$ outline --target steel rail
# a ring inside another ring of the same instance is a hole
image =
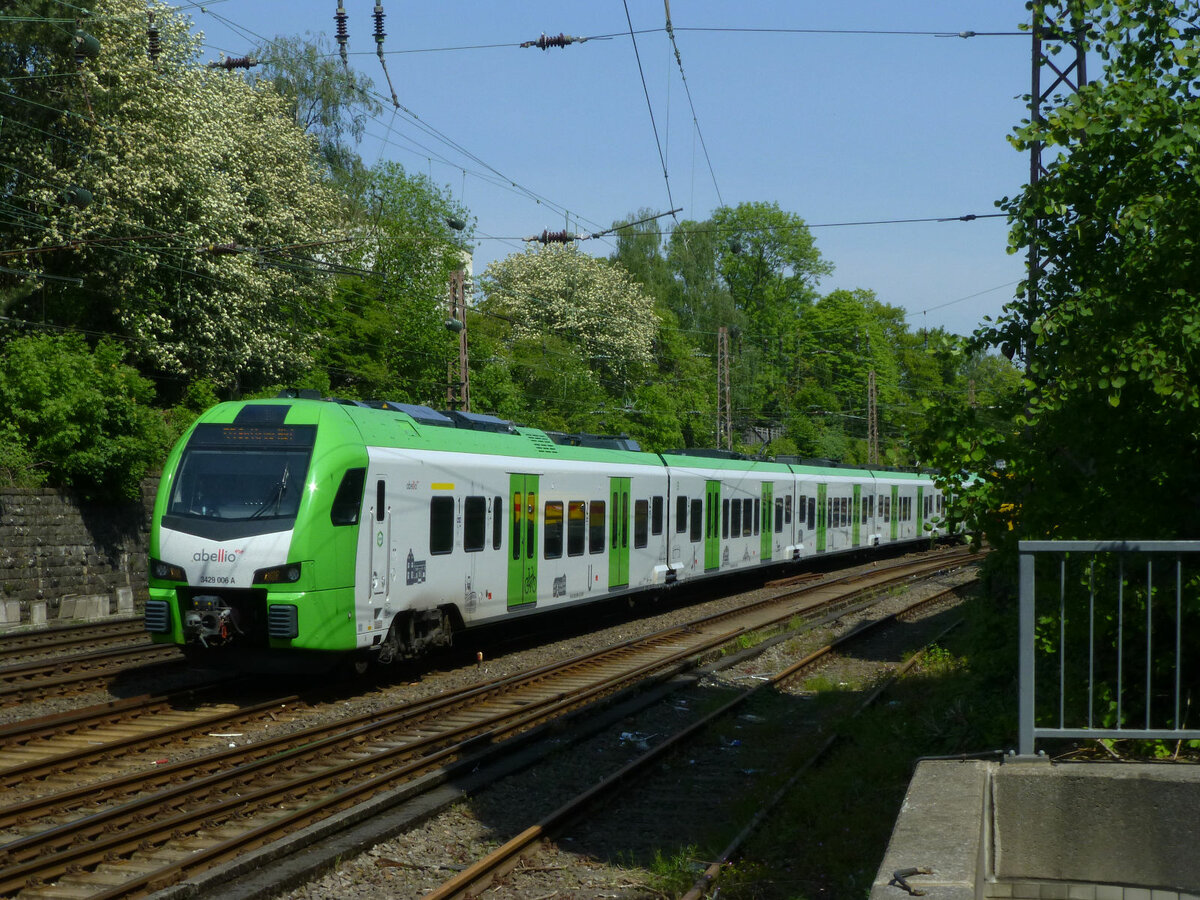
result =
[[[254,795],[218,802],[215,806],[171,817],[161,826],[177,834],[194,833],[214,823],[214,817],[237,810],[253,812],[256,802],[285,800],[320,784],[341,786],[318,807],[311,804],[284,817],[289,822],[273,822],[211,848],[189,853],[188,859],[137,879],[138,885],[124,884],[115,895],[142,887],[154,880],[175,879],[183,873],[244,852],[248,843],[261,844],[268,840],[260,835],[262,828],[275,837],[295,819],[320,817],[325,807],[344,806],[353,797],[378,788],[380,782],[392,786],[402,769],[386,769],[378,775],[368,775],[369,770],[414,756],[419,746],[430,748],[432,754],[401,767],[408,774],[425,770],[466,751],[531,727],[535,720],[578,707],[602,693],[612,693],[618,686],[598,684],[580,694],[557,688],[545,696],[499,710],[483,720],[373,754],[370,760],[341,764],[300,781],[257,790]],[[122,816],[146,816],[148,803],[179,804],[186,802],[187,793],[198,785],[194,783],[162,792],[143,803],[130,803],[87,817],[82,821],[10,843],[0,850],[8,858],[20,857],[21,865],[8,869],[1,890],[19,889],[28,878],[57,877],[70,868],[86,867],[108,856],[133,852],[139,846],[160,846],[167,838],[154,839],[152,827],[132,828],[119,824]],[[291,762],[347,737],[345,723],[340,723],[341,738],[313,739],[301,732],[288,737],[308,743],[285,750],[245,748],[246,752],[270,752],[266,758],[238,766],[233,774],[221,773],[200,779],[199,787],[213,787],[222,780],[256,778],[273,766]],[[570,661],[507,680],[510,684],[477,687],[465,693],[481,698],[490,690],[493,707],[520,682],[533,682],[544,673],[570,671],[577,661]],[[686,647],[666,657],[637,666],[623,676],[622,684],[702,651],[689,640]],[[681,629],[668,629],[646,638],[630,640],[606,654],[611,657],[637,643],[678,641],[682,632],[694,635],[698,622]],[[361,755],[366,738],[378,733],[379,713],[374,713],[375,722],[347,736],[358,743]],[[758,622],[710,637],[706,644],[730,640],[766,624]],[[72,848],[71,828],[96,838],[85,847]],[[739,613],[735,611],[706,617],[700,623],[712,622]],[[876,590],[884,580],[875,576],[863,589]],[[423,703],[430,711],[447,706],[436,700]],[[47,855],[39,868],[29,857]],[[785,622],[797,613],[790,609],[778,619]],[[919,568],[945,568],[943,560]],[[120,836],[101,835],[110,829],[120,829]],[[173,768],[197,769],[194,761]],[[402,727],[401,715],[390,726]],[[173,773],[156,771],[155,778]],[[909,578],[905,572],[892,580]],[[95,790],[87,791],[94,802]]]
[[[109,620],[101,622],[86,622],[28,631],[11,631],[0,635],[0,660],[83,646],[95,646],[99,643],[113,643],[139,637],[149,644],[142,617]]]
[[[957,586],[911,604],[905,609],[871,622],[864,623],[784,669],[683,729],[668,737],[609,777],[572,799],[483,858],[446,881],[438,888],[426,894],[423,900],[464,900],[478,895],[497,879],[512,871],[523,857],[544,839],[549,839],[581,815],[597,800],[611,796],[620,787],[655,763],[755,698],[789,680],[841,646],[881,627],[962,587]],[[825,753],[836,737],[826,740],[818,754]],[[882,689],[877,687],[868,698],[868,704],[878,697]],[[902,667],[905,672],[915,661],[915,657]]]

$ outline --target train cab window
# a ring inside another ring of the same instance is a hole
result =
[[[651,533],[655,535],[659,535],[663,533],[664,507],[664,498],[661,496],[653,496],[651,503]]]
[[[691,542],[698,542],[702,539],[703,523],[703,501],[694,498],[691,502],[690,533],[689,535]]]
[[[589,503],[589,553],[593,554],[602,553],[605,547],[605,525],[606,505],[605,501],[595,500]]]
[[[635,500],[634,509],[634,548],[643,548],[648,545],[649,505],[648,500]]]
[[[741,498],[736,498],[731,501],[730,514],[723,524],[724,536],[740,536],[741,530]]]
[[[432,498],[430,502],[430,524],[429,528],[430,542],[430,551],[431,555],[449,554],[453,549],[455,506],[455,499],[450,496],[438,496]]]
[[[774,533],[782,533],[783,529],[784,509],[784,499],[780,497],[775,498],[774,529]]]
[[[499,550],[502,545],[503,517],[502,516],[502,497],[496,496],[493,501],[493,525],[492,544],[493,550]]]
[[[331,523],[336,526],[353,525],[358,524],[365,479],[365,468],[360,468],[349,469],[344,473],[333,501],[330,512]]]
[[[688,527],[687,523],[688,509],[688,498],[681,496],[676,499],[676,511],[675,516],[677,533],[682,533],[686,532]]]
[[[544,558],[552,559],[561,557],[563,552],[563,504],[559,501],[547,501],[544,506],[544,521],[543,536]]]
[[[721,537],[725,538],[729,537],[729,500],[721,500]]]
[[[377,481],[376,494],[376,521],[381,522],[384,520],[385,512],[385,481],[381,479]]]
[[[572,501],[568,503],[567,516],[567,550],[568,556],[579,556],[584,553],[586,524],[585,517],[585,503],[581,501]]]
[[[486,498],[481,496],[470,496],[465,499],[464,506],[464,550],[468,552],[478,552],[484,549],[486,538]]]

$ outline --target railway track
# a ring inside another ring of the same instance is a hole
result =
[[[0,706],[6,707],[33,702],[49,697],[63,697],[91,692],[105,686],[115,677],[133,670],[143,670],[152,665],[164,668],[182,668],[185,658],[176,646],[145,644],[57,656],[0,668]]]
[[[27,896],[134,896],[170,884],[258,849],[285,835],[346,810],[373,795],[403,793],[418,777],[479,755],[506,740],[624,688],[694,666],[696,657],[754,630],[778,625],[797,615],[816,615],[831,603],[852,604],[854,598],[951,563],[942,559],[881,571],[851,587],[840,578],[729,613],[725,613],[558,664],[445,696],[308,729],[209,755],[110,778],[101,784],[56,791],[4,808],[0,822],[0,893]],[[52,753],[38,761],[43,773],[54,766]]]
[[[748,688],[718,708],[673,733],[660,737],[654,746],[610,776],[563,803],[552,814],[535,823],[425,895],[424,900],[463,900],[481,895],[488,887],[523,865],[562,837],[566,830],[586,818],[595,807],[614,803],[619,797],[648,790],[644,782],[651,779],[669,756],[683,754],[698,758],[704,752],[692,749],[717,727],[745,711],[756,700],[810,673],[829,655],[893,626],[898,620],[943,601],[963,586],[959,585],[913,602],[903,609],[856,627],[778,672]],[[706,868],[683,900],[700,900],[714,887],[725,867],[785,795],[801,774],[819,761],[839,739],[837,733],[829,733],[789,779],[768,797],[755,815],[736,831],[718,858]],[[875,703],[890,685],[918,662],[931,642],[927,643],[859,700],[857,712]],[[691,808],[685,798],[684,808]]]
[[[80,648],[99,649],[112,645],[135,643],[149,645],[142,617],[82,623],[35,630],[13,632],[0,637],[0,666],[6,666],[19,659]]]

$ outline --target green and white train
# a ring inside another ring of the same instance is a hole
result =
[[[164,469],[152,521],[146,628],[156,642],[180,644],[193,658],[220,665],[250,659],[311,663],[350,655],[360,665],[416,656],[464,628],[727,574],[873,546],[926,542],[944,529],[946,507],[930,476],[908,473],[788,464],[701,453],[647,453],[626,439],[555,435],[488,417],[392,403],[362,404],[286,396],[271,400],[223,403],[204,413],[175,446]]]

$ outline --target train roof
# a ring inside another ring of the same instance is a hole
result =
[[[496,417],[459,412],[438,413],[431,408],[388,401],[379,402],[337,401],[292,396],[263,400],[225,402],[204,413],[198,421],[250,425],[280,425],[315,424],[322,430],[342,430],[341,440],[373,447],[511,456],[521,458],[557,458],[574,461],[619,463],[663,468],[663,462],[656,454],[641,452],[635,441],[624,436],[566,435],[518,426]]]
[[[702,449],[666,451],[661,454],[642,451],[636,442],[626,436],[568,434],[518,426],[497,417],[458,411],[438,412],[427,406],[389,401],[341,401],[317,398],[314,392],[301,396],[290,393],[273,399],[225,402],[206,411],[196,422],[223,423],[253,426],[318,425],[322,432],[341,431],[340,441],[372,447],[422,450],[616,464],[785,474],[790,473],[839,479],[855,479],[884,481],[927,480],[932,476],[915,472],[841,466],[822,460],[805,460],[805,464],[788,461],[753,458],[727,451]]]

